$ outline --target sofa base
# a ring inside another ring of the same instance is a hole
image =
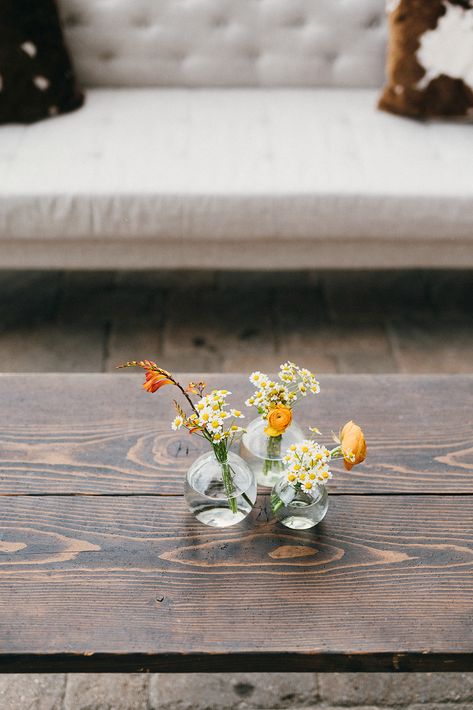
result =
[[[138,241],[132,244],[118,240],[96,240],[83,239],[60,242],[49,240],[18,240],[2,241],[0,252],[0,269],[120,270],[125,269],[149,270],[154,269],[224,269],[251,270],[362,269],[394,269],[443,268],[456,269],[473,268],[473,241],[407,241],[341,240],[315,241],[267,242],[195,242],[189,243]]]

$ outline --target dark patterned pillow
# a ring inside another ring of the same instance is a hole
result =
[[[394,113],[421,118],[457,116],[470,116],[473,112],[473,0],[387,0],[390,22],[390,35],[387,66],[388,82],[380,99],[378,107]]]
[[[70,59],[64,42],[56,5],[54,0],[0,0],[0,123],[14,122],[29,123],[46,117],[76,109],[83,104],[83,95],[76,84]]]

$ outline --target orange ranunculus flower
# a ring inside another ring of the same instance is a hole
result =
[[[277,405],[272,409],[271,409],[267,417],[268,425],[265,429],[266,434],[271,437],[275,437],[280,435],[285,432],[285,431],[292,422],[292,409],[283,405]]]
[[[340,433],[340,444],[344,459],[344,465],[347,470],[351,470],[353,466],[358,464],[364,461],[366,457],[366,450],[367,450],[365,438],[363,432],[360,427],[351,420],[345,424]]]
[[[148,392],[153,393],[157,391],[161,387],[168,384],[173,384],[172,380],[168,379],[164,373],[148,370],[146,373],[146,380],[142,387]]]

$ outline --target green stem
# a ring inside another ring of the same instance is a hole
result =
[[[238,510],[235,494],[235,487],[233,481],[233,472],[228,460],[228,452],[225,443],[221,443],[213,444],[214,453],[222,468],[222,477],[229,506],[233,514],[237,514]]]
[[[265,475],[274,470],[280,472],[284,470],[284,466],[281,460],[281,453],[282,435],[274,437],[268,437],[267,446],[267,457],[264,461],[263,466],[263,474]]]
[[[271,495],[270,500],[271,509],[273,513],[276,513],[279,509],[285,505],[283,501],[280,499],[278,495],[274,493],[274,494]]]

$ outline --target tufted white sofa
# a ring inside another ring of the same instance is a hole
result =
[[[473,265],[473,143],[470,126],[442,123],[425,125],[377,112],[375,108],[377,89],[382,85],[386,34],[384,0],[59,0],[66,32],[79,77],[87,89],[87,105],[76,113],[29,126],[0,127],[0,268],[195,268],[456,267]]]

